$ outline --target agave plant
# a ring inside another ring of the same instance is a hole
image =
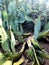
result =
[[[44,25],[42,21],[41,20],[42,15],[43,16],[47,16],[46,13],[45,9],[43,13],[43,9],[42,8],[42,12],[41,10],[42,14],[38,15],[37,19],[35,16],[35,19],[32,19],[32,16],[29,15],[33,13],[38,14],[42,7],[39,9],[40,8],[33,9],[31,5],[32,4],[27,3],[26,5],[26,2],[22,1],[20,2],[17,0],[9,0],[11,1],[7,0],[1,0],[1,2],[0,7],[1,5],[0,10],[0,44],[5,52],[4,53],[0,52],[0,65],[8,65],[6,64],[9,63],[9,65],[12,65],[14,60],[20,58],[21,54],[22,55],[25,48],[25,44],[29,45],[28,46],[27,50],[25,50],[26,56],[28,58],[32,60],[33,63],[34,61],[33,65],[39,65],[43,63],[43,59],[46,58],[48,58],[49,60],[49,55],[45,52],[46,51],[42,49],[37,40],[38,39],[48,36],[49,36],[49,22],[46,21]],[[23,45],[20,51],[18,52],[16,52],[15,45],[17,44],[16,41],[14,34],[18,36],[18,40],[22,42],[23,42],[24,40],[28,35],[26,32],[25,34],[22,27],[22,23],[24,23],[26,19],[27,22],[33,22],[34,24],[34,30],[33,35],[27,38],[23,44]],[[41,27],[44,26],[43,30],[41,32]],[[8,62],[6,62],[7,60]],[[5,61],[6,63],[4,63]]]
[[[0,28],[1,33],[0,31],[0,40],[1,38],[0,44],[4,50],[5,51],[4,55],[1,51],[0,54],[0,65],[3,65],[8,63],[12,65],[12,64],[14,60],[19,58],[22,54],[24,50],[25,46],[26,43],[27,41],[28,49],[24,52],[27,54],[25,55],[29,57],[27,58],[31,58],[34,63],[35,64],[39,65],[43,63],[43,58],[49,58],[49,56],[41,47],[38,43],[37,40],[33,39],[35,38],[31,36],[32,37],[28,37],[26,42],[25,41],[24,43],[21,50],[18,52],[15,51],[15,45],[17,44],[15,40],[15,38],[12,31],[11,32],[11,27],[9,32],[10,34],[9,36],[3,27],[2,25]],[[10,47],[11,47],[11,48],[10,49]],[[29,54],[29,52],[30,52],[30,53]]]
[[[20,2],[17,0],[13,0],[7,1],[9,0],[5,1],[7,0],[3,1],[1,1],[2,14],[3,24],[3,25],[5,29],[9,29],[10,24],[12,26],[10,27],[14,30],[15,30],[19,31],[23,33],[22,23],[26,22],[24,21],[28,19],[26,18],[28,11],[29,11],[31,10],[27,8],[29,7],[26,5],[26,7],[24,2]],[[32,19],[31,18],[31,20],[32,20]]]
[[[41,46],[39,44],[37,40],[35,40],[32,36],[30,37],[29,37],[27,41],[28,47],[28,48],[25,52],[27,58],[31,60],[33,63],[34,61],[33,65],[39,65],[43,64],[44,60],[44,58],[45,58],[49,59],[49,54],[47,54],[45,50],[43,50]]]
[[[12,30],[11,32],[11,28],[9,32],[11,34],[9,35],[8,35],[4,28],[2,27],[4,26],[0,26],[0,44],[5,52],[4,55],[1,51],[0,54],[0,65],[6,65],[7,64],[8,61],[9,65],[11,64],[12,65],[12,64],[14,60],[19,58],[22,54],[24,50],[25,46],[26,43],[23,44],[22,49],[18,52],[15,51],[15,45],[17,44],[14,36]],[[4,63],[5,61],[6,63]],[[11,47],[11,48],[10,49],[10,47]],[[6,61],[7,61],[7,62],[6,62]]]

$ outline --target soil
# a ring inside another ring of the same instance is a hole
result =
[[[45,42],[41,41],[43,42],[40,41],[40,44],[44,50],[46,50],[49,54],[49,42]],[[49,65],[49,59],[45,59],[44,64],[45,65]]]

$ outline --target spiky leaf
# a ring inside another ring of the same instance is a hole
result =
[[[40,31],[41,27],[41,23],[40,18],[39,18],[35,20],[35,24],[34,31],[34,36],[36,40],[38,37],[38,35]]]
[[[11,39],[11,48],[14,53],[15,51],[15,47],[16,43],[14,35],[12,31],[10,29]]]

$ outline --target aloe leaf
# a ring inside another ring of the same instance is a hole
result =
[[[23,33],[19,31],[15,31],[14,29],[14,34],[17,36],[21,36],[22,34]]]
[[[20,58],[20,57],[22,54],[22,52],[19,51],[19,52],[12,53],[11,51],[11,53],[9,52],[3,54],[8,57],[6,58],[9,59],[13,61],[14,60]],[[23,50],[24,50],[24,49],[23,48]]]
[[[39,44],[38,41],[33,38],[31,40],[32,44],[41,50],[42,50],[42,48]]]
[[[10,21],[9,24],[10,24],[12,29],[15,30],[16,30],[16,24],[15,26],[13,21]]]
[[[17,26],[18,22],[19,22],[17,18],[14,20],[14,25]]]
[[[12,12],[15,16],[16,12],[16,1],[14,0],[15,1],[10,1],[8,5],[8,10],[9,14],[12,14]],[[14,8],[14,9],[13,10],[13,8]]]
[[[18,14],[19,12],[19,19],[18,19],[20,24],[25,22],[25,14],[21,11],[19,10]]]
[[[2,65],[6,60],[6,58],[2,58],[0,61],[0,65]]]
[[[16,59],[18,59],[22,54],[25,48],[25,46],[26,42],[25,41],[20,51],[15,53],[14,55],[13,53],[13,58]]]
[[[49,54],[48,53],[44,51],[39,51],[38,49],[37,53],[38,51],[38,54],[44,58],[45,58],[49,59]]]
[[[49,30],[49,21],[44,27],[44,31]]]
[[[30,60],[34,60],[34,56],[33,53],[32,48],[30,48],[26,50],[25,53],[26,57]]]
[[[34,55],[37,65],[40,65],[37,55],[33,46],[32,47],[32,48]]]
[[[41,27],[41,23],[40,18],[39,18],[35,20],[35,24],[34,31],[34,36],[36,40],[38,37],[38,35],[40,31]]]
[[[0,52],[0,59],[2,59],[4,55],[2,54],[4,53]]]
[[[18,36],[18,40],[21,44],[22,43],[24,39],[23,36],[19,35],[21,36]]]
[[[8,35],[7,34],[4,28],[2,27],[0,27],[0,35],[2,38],[1,43],[2,47],[5,51],[10,50],[9,45]]]
[[[22,33],[23,35],[23,29],[21,23],[20,25],[20,30]]]
[[[4,43],[8,37],[3,27],[0,27],[0,34],[2,37],[2,43]]]
[[[19,58],[22,54],[25,48],[25,44],[27,43],[24,43],[20,51],[18,52],[13,53],[9,53],[9,52],[4,54],[6,57],[7,55],[9,59],[14,60]]]
[[[4,10],[3,13],[3,17],[6,22],[8,19],[8,14],[6,10]]]
[[[45,31],[43,31],[39,33],[38,38],[39,39],[46,36],[49,36],[49,30]]]
[[[11,39],[11,48],[14,53],[15,51],[15,49],[16,41],[13,33],[10,29]]]
[[[0,26],[2,26],[2,19],[0,17]]]
[[[19,31],[19,21],[18,21],[18,18],[15,19],[14,21],[13,24],[11,24],[11,27],[12,29],[15,30]],[[12,28],[12,25],[13,25],[14,28]],[[11,22],[12,23],[12,22]]]
[[[0,54],[0,65],[2,65],[7,59],[6,58],[2,53],[1,51]]]

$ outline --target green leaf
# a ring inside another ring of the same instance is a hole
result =
[[[10,29],[11,39],[11,48],[14,53],[15,51],[15,47],[16,43],[14,35],[12,31]]]
[[[0,65],[2,65],[6,60],[6,58],[2,52],[0,52]]]
[[[44,27],[44,31],[49,30],[49,21]]]
[[[34,47],[32,45],[33,54],[34,52],[35,61],[37,65],[40,65],[36,52]]]
[[[16,19],[15,18],[14,22],[13,22],[16,27],[17,27],[19,21]]]
[[[25,51],[26,57],[30,60],[34,60],[34,56],[33,53],[32,48],[30,48]]]
[[[49,59],[49,54],[45,51],[39,51],[38,49],[37,53],[38,51],[38,54],[44,58],[45,58]]]
[[[38,37],[38,35],[40,31],[41,27],[41,23],[40,18],[39,18],[35,20],[35,24],[34,31],[34,36],[36,40]]]
[[[15,16],[16,14],[16,0],[12,1],[14,0],[10,1],[10,3],[8,5],[8,11],[11,16],[12,12]]]
[[[9,45],[8,35],[7,34],[4,28],[2,27],[0,27],[0,35],[2,39],[1,40],[2,44],[1,42],[2,47],[5,51],[10,50]]]
[[[16,24],[15,26],[13,21],[8,22],[10,23],[12,29],[15,30],[16,30]]]
[[[2,59],[4,55],[3,56],[2,52],[0,52],[0,59]]]
[[[20,30],[22,33],[23,35],[23,29],[21,23],[20,25]]]
[[[4,55],[7,56],[12,60],[14,60],[20,58],[20,57],[22,54],[25,48],[25,44],[27,43],[24,43],[20,51],[18,52],[13,53],[9,53],[9,52]]]
[[[2,58],[1,60],[0,58],[0,65],[1,65],[7,60],[5,56],[3,57]]]
[[[32,37],[32,41],[31,39],[32,44],[40,50],[42,50],[42,48],[39,44],[38,41],[33,38]]]
[[[2,19],[0,17],[0,26],[2,26]]]
[[[14,33],[16,36],[20,36],[23,35],[22,32],[18,31],[15,31],[14,29]]]
[[[7,59],[3,58],[0,60],[0,65],[2,65],[6,60]]]
[[[23,12],[19,11],[19,20],[18,18],[19,22],[20,23],[24,23],[25,21],[25,16]]]
[[[48,30],[40,32],[38,38],[39,39],[46,36],[49,36],[49,28]]]
[[[6,10],[4,10],[3,13],[3,17],[6,22],[8,19],[8,14]]]
[[[2,38],[2,43],[4,43],[8,38],[7,34],[4,28],[2,27],[0,27],[0,34]]]

